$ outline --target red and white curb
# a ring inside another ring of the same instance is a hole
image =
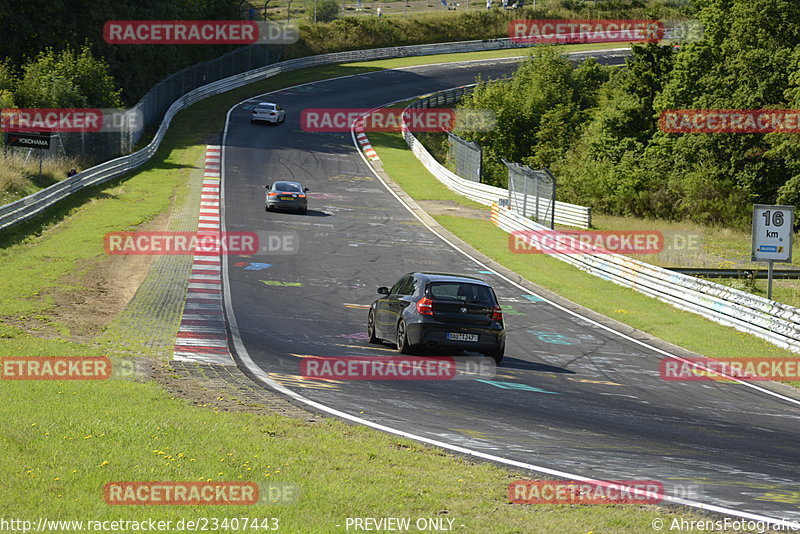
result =
[[[221,277],[221,253],[216,254],[196,254],[194,258],[181,322],[173,350],[173,360],[221,364],[235,364],[229,349],[223,311]],[[208,146],[206,152],[197,235],[220,235],[220,146]]]
[[[365,133],[364,123],[364,119],[362,118],[356,121],[354,128],[357,142],[359,143],[366,156],[370,160],[378,160],[380,159],[371,144]]]

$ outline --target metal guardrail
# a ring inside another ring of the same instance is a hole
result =
[[[590,254],[563,254],[544,245],[544,252],[551,250],[554,257],[601,278],[638,291],[668,303],[678,308],[696,313],[714,321],[760,337],[780,347],[800,353],[800,309],[719,284],[638,261],[628,257],[610,253]],[[532,237],[537,237],[537,243],[547,243],[542,237],[553,233],[550,229],[523,217],[511,210],[501,208],[493,204],[492,221],[506,232],[524,232]]]
[[[500,198],[508,197],[508,190],[486,184],[482,184],[462,178],[439,163],[410,131],[404,129],[403,134],[406,142],[411,150],[427,169],[450,189],[469,198],[474,201],[489,206]],[[555,201],[554,222],[557,224],[582,228],[591,228],[591,208],[563,202]],[[471,84],[434,93],[424,96],[410,105],[405,109],[425,109],[454,104],[459,101],[474,88],[475,84]],[[551,209],[550,199],[527,194],[527,205],[536,207],[535,202],[542,212]],[[524,196],[516,192],[514,199],[519,205],[523,205]]]
[[[768,279],[768,271],[765,269],[739,268],[703,268],[681,267],[669,267],[668,270],[692,276],[696,276],[710,278],[732,278],[755,279]],[[800,279],[800,269],[773,269],[773,278],[784,279]]]
[[[176,99],[166,111],[156,134],[149,144],[137,152],[105,162],[12,203],[0,206],[0,231],[27,220],[40,214],[58,202],[87,187],[98,185],[118,177],[141,166],[155,153],[164,137],[171,121],[178,112],[200,100],[289,71],[321,65],[391,58],[529,47],[506,38],[488,40],[403,46],[341,52],[288,60],[272,64],[216,81],[193,90]]]

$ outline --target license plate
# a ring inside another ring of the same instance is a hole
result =
[[[282,200],[293,200],[293,197],[289,196],[284,196],[279,198]]]
[[[458,341],[477,342],[479,337],[477,334],[455,333],[451,332],[447,334],[447,339],[454,341]]]

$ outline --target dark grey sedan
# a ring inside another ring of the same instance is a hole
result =
[[[298,211],[304,215],[307,211],[308,202],[306,193],[310,190],[304,187],[299,182],[285,181],[277,181],[272,184],[265,186],[268,190],[266,194],[265,203],[265,210],[269,211],[273,209],[285,209]]]
[[[409,354],[420,348],[437,349],[452,349],[479,352],[492,357],[499,363],[504,357],[505,333],[501,308],[492,287],[482,280],[467,276],[436,273],[417,273],[406,274],[391,289],[379,286],[378,291],[382,296],[372,303],[368,313],[367,331],[369,342],[378,344],[383,340],[395,342],[400,353]]]

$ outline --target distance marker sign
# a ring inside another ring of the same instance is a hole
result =
[[[773,261],[791,263],[792,257],[793,226],[794,222],[794,206],[776,206],[755,204],[753,213],[751,261]]]

